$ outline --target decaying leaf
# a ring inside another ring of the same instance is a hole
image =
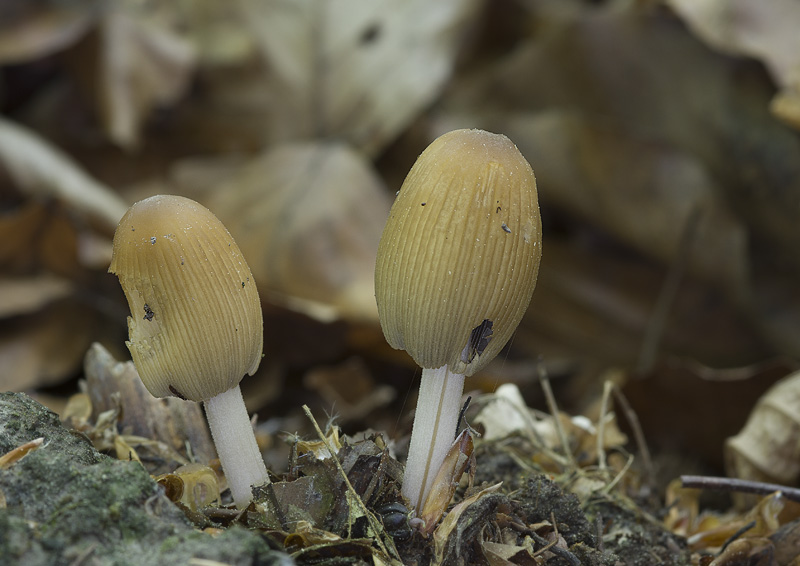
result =
[[[681,253],[688,253],[688,269],[701,278],[729,291],[731,296],[741,297],[744,292],[744,279],[747,271],[746,234],[742,224],[718,197],[719,189],[701,162],[689,154],[657,142],[646,143],[619,129],[574,113],[563,111],[550,111],[528,116],[509,116],[503,129],[517,144],[535,168],[543,199],[590,221],[608,233],[669,264]],[[697,223],[687,252],[681,251],[680,240],[695,214]]]
[[[346,145],[322,142],[277,146],[244,167],[236,177],[216,190],[206,203],[230,230],[248,261],[260,289],[276,300],[325,320],[341,317],[375,321],[377,316],[374,294],[374,269],[377,246],[391,202],[382,182],[365,159]]]
[[[70,45],[83,35],[95,20],[100,3],[95,0],[76,0],[62,1],[40,0],[5,0],[0,7],[0,64],[18,64],[47,56]]]
[[[50,302],[66,296],[72,292],[72,286],[70,282],[64,279],[46,275],[24,279],[14,279],[0,280],[0,318],[29,313],[39,309]]]
[[[460,41],[481,3],[477,0],[459,0],[435,5],[422,0],[384,2],[379,4],[363,0],[340,0],[333,2],[314,0],[249,0],[243,3],[245,21],[262,50],[272,84],[268,95],[272,104],[271,140],[317,137],[342,137],[368,155],[375,155],[392,140],[436,97],[450,75]]]
[[[182,465],[171,473],[161,475],[154,478],[159,484],[165,487],[167,496],[170,500],[184,504],[192,511],[211,505],[220,500],[220,491],[216,473],[210,467],[197,463]]]
[[[195,53],[192,45],[182,38],[165,23],[158,20],[159,11],[146,12],[146,5],[120,1],[114,9],[104,10],[97,27],[97,43],[87,47],[92,50],[93,68],[88,70],[91,82],[88,89],[97,99],[108,135],[114,142],[127,149],[132,149],[138,146],[143,123],[154,109],[175,102],[186,90],[195,65]]]
[[[484,432],[481,438],[482,442],[501,439],[513,435],[519,435],[529,439],[538,447],[537,452],[531,457],[546,467],[549,455],[561,448],[561,442],[554,417],[550,415],[539,415],[526,406],[518,387],[513,384],[502,384],[494,394],[484,396],[477,401],[483,406],[474,419],[475,424],[483,424]],[[559,425],[565,433],[570,445],[571,455],[577,465],[584,468],[598,462],[598,427],[587,418],[583,416],[570,417],[564,414],[559,414]],[[620,431],[613,414],[608,414],[603,427],[603,438],[600,445],[603,450],[612,450],[624,446],[627,442],[627,436]]]
[[[467,428],[458,436],[449,450],[438,471],[432,487],[426,499],[422,503],[418,516],[422,523],[419,530],[425,536],[429,535],[436,527],[439,520],[450,504],[461,479],[465,472],[469,474],[470,488],[473,482],[476,463],[475,459],[472,432]]]
[[[752,410],[745,426],[737,435],[728,439],[725,444],[726,470],[731,477],[792,486],[797,484],[800,479],[800,461],[797,454],[800,449],[800,373],[793,373],[777,383],[761,396]]]
[[[374,410],[387,405],[395,398],[395,390],[390,386],[383,384],[376,384],[363,360],[359,358],[350,358],[338,366],[332,367],[320,367],[312,370],[304,376],[303,381],[308,388],[317,392],[336,412],[342,423],[362,419]]]
[[[480,511],[480,515],[484,515],[482,507],[487,505],[490,509],[499,505],[499,499],[494,497],[503,483],[499,483],[488,487],[465,499],[454,507],[436,529],[433,534],[435,549],[435,564],[445,564],[444,560],[448,557],[452,559],[460,558],[459,564],[466,564],[466,558],[461,553],[461,549],[468,543],[464,536],[464,530],[469,530],[471,535],[478,536],[474,529],[469,529],[469,524],[458,525],[462,518],[466,519],[466,523],[470,523],[469,510],[474,504],[476,510]],[[471,518],[480,522],[484,517]]]
[[[62,382],[66,376],[73,375],[79,370],[83,356],[104,323],[100,314],[72,296],[52,303],[46,309],[24,317],[8,319],[0,323],[0,390],[22,390]]]
[[[684,19],[698,36],[715,48],[727,53],[752,57],[763,62],[777,84],[782,90],[773,101],[772,109],[777,116],[795,127],[800,129],[800,36],[797,32],[797,24],[800,19],[800,5],[792,0],[771,0],[763,2],[752,2],[744,0],[665,0],[669,5]]]
[[[92,403],[92,410],[95,420],[99,421],[101,414],[113,410],[119,410],[119,430],[132,442],[163,452],[162,445],[175,452],[169,457],[174,458],[176,454],[183,454],[179,458],[188,458],[187,447],[198,461],[206,463],[217,457],[202,410],[198,404],[174,398],[159,399],[152,396],[143,385],[132,362],[119,362],[101,345],[95,342],[88,351],[85,360],[86,389]],[[160,471],[170,471],[169,462],[162,462]],[[187,462],[176,460],[179,465]]]

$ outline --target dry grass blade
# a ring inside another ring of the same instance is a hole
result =
[[[351,500],[355,502],[361,509],[375,535],[375,540],[381,550],[384,554],[392,559],[395,564],[401,564],[399,555],[393,541],[386,533],[381,522],[375,516],[366,506],[361,498],[355,490],[349,480],[335,452],[325,436],[307,405],[303,405],[303,410],[311,422],[320,439],[324,444],[329,452],[347,488]]]

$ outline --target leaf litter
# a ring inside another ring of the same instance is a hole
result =
[[[90,1],[10,2],[0,28],[0,389],[27,392],[58,409],[69,430],[27,397],[3,394],[0,424],[0,552],[31,561],[56,552],[63,563],[141,563],[410,564],[796,564],[799,516],[788,487],[764,494],[775,482],[796,483],[796,400],[790,382],[775,382],[794,373],[800,340],[796,214],[798,176],[796,7],[790,2],[570,1],[406,3],[315,2],[153,3],[118,0],[109,11]],[[387,347],[376,325],[371,285],[375,246],[395,190],[416,156],[439,132],[456,127],[483,127],[508,134],[534,165],[542,201],[546,251],[535,298],[508,352],[468,383],[475,401],[446,477],[449,485],[422,533],[398,492],[410,423],[412,363]],[[263,369],[243,384],[262,450],[275,479],[243,513],[230,506],[224,479],[197,405],[150,398],[123,357],[125,306],[106,274],[112,229],[130,201],[158,192],[185,194],[217,210],[252,260],[263,295],[267,339]],[[332,415],[319,435],[300,407]],[[671,479],[703,473],[703,490],[683,488]],[[742,495],[720,475],[727,471],[761,495]]]

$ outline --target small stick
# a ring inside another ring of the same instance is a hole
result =
[[[547,402],[548,408],[553,418],[557,433],[569,464],[575,468],[575,462],[564,430],[561,424],[558,408],[552,391],[544,364],[539,359],[538,368],[538,377]]]
[[[643,467],[646,475],[646,483],[651,489],[654,484],[655,472],[650,453],[638,416],[629,403],[627,399],[618,386],[615,385],[612,389],[615,399],[620,405],[624,414],[630,425],[640,454],[641,454]]]
[[[800,503],[800,489],[788,487],[783,485],[731,478],[704,476],[684,475],[680,477],[682,483],[682,487],[749,493],[760,495],[768,495],[777,491],[789,500]]]

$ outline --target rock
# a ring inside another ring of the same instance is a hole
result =
[[[132,566],[188,563],[191,558],[215,560],[234,565],[271,565],[290,566],[295,562],[286,554],[270,549],[267,540],[258,533],[240,528],[232,528],[215,537],[194,529],[179,509],[164,496],[163,492],[139,463],[119,461],[98,453],[84,435],[65,428],[56,415],[24,394],[0,393],[0,456],[35,438],[44,438],[42,445],[0,471],[0,562],[10,565],[68,564],[75,563],[98,565],[124,564]]]

